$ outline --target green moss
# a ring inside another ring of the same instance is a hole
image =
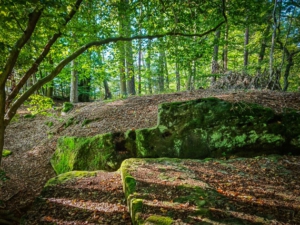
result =
[[[271,143],[275,145],[273,146],[281,146],[285,140],[281,135],[271,134],[265,133],[258,139],[262,142],[265,143]]]
[[[16,122],[18,122],[20,117],[20,114],[15,114],[12,119],[11,122],[11,123]]]
[[[31,114],[26,114],[24,117],[24,118],[31,119],[35,118],[35,115]]]
[[[149,217],[148,217],[145,222],[149,222],[154,225],[170,225],[174,222],[173,219],[169,218],[171,217],[166,217],[157,215],[153,215]]]
[[[124,181],[125,185],[125,197],[127,198],[129,195],[134,193],[136,189],[136,180],[131,176],[126,176]]]
[[[54,186],[52,185],[62,184],[71,180],[77,179],[80,178],[96,176],[97,174],[97,172],[95,171],[90,172],[86,171],[73,171],[65,173],[64,173],[57,176],[48,180],[45,186],[45,187]]]
[[[70,126],[74,123],[74,117],[70,118],[66,121],[66,122],[64,126],[66,128]]]
[[[134,198],[130,200],[129,209],[132,220],[132,222],[134,225],[139,224],[141,224],[141,221],[139,217],[140,212],[142,212],[143,204],[143,200],[141,199],[136,199]]]
[[[59,174],[74,170],[90,170],[88,171],[97,170],[108,170],[112,171],[117,169],[122,162],[116,157],[115,146],[113,141],[113,137],[111,133],[101,135],[97,135],[93,137],[83,137],[79,138],[73,137],[61,137],[58,141],[57,148],[51,160],[52,165],[57,174]]]
[[[13,153],[9,150],[5,149],[3,149],[2,153],[2,157],[6,157],[12,154]]]
[[[44,124],[48,126],[48,127],[52,127],[53,126],[53,122],[51,121],[49,121]]]
[[[72,103],[68,102],[64,102],[63,105],[62,112],[66,113],[70,111],[72,108],[73,110],[74,105]]]

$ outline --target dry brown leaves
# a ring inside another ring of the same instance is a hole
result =
[[[57,139],[60,135],[79,136],[89,136],[101,133],[120,131],[124,131],[128,129],[135,129],[155,126],[157,122],[157,112],[158,104],[165,102],[180,101],[215,96],[229,101],[236,102],[241,101],[258,103],[272,108],[278,112],[282,112],[286,108],[292,108],[300,110],[300,93],[287,93],[268,91],[241,91],[237,92],[233,91],[213,90],[198,90],[198,91],[137,97],[129,97],[128,99],[115,101],[110,103],[99,102],[85,103],[79,103],[71,113],[64,117],[38,117],[34,119],[26,119],[21,115],[19,121],[11,123],[6,130],[5,143],[5,148],[9,149],[13,151],[13,155],[3,159],[2,166],[10,180],[1,185],[0,190],[0,200],[4,203],[0,206],[14,211],[20,216],[26,211],[35,198],[40,192],[46,181],[55,175],[50,165],[49,161],[55,149]],[[69,118],[73,118],[77,122],[66,128],[61,124]],[[84,126],[81,126],[86,119],[94,121]],[[53,127],[46,126],[45,123],[51,121],[55,124]],[[55,135],[50,139],[47,138],[50,133]]]

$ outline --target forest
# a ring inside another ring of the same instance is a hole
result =
[[[55,0],[22,1],[3,1],[0,6],[1,34],[0,38],[1,70],[0,85],[1,89],[0,100],[1,106],[0,149],[3,144],[3,131],[15,114],[17,109],[33,94],[78,102],[94,101],[98,99],[117,98],[135,95],[170,92],[212,87],[219,88],[247,88],[292,91],[298,90],[299,34],[299,2],[294,0],[270,1],[237,1],[233,0],[199,1],[132,1],[126,0],[114,1],[61,1]]]
[[[20,117],[17,112],[24,106],[32,114],[43,115],[45,110],[53,110],[55,103],[68,102],[73,104],[103,102],[129,99],[130,97],[153,96],[160,94],[189,93],[182,98],[174,95],[179,100],[191,100],[194,91],[206,90],[214,96],[219,94],[215,91],[273,91],[287,97],[289,93],[298,93],[300,89],[300,4],[299,0],[168,0],[105,0],[101,1],[91,0],[0,0],[0,154],[0,167],[4,157],[4,148],[9,126]],[[288,97],[289,103],[281,102],[295,108],[299,107],[295,97]],[[277,94],[272,95],[266,92],[270,99],[280,99]],[[164,102],[160,99],[152,102],[159,104]],[[267,107],[275,105],[267,100]],[[135,129],[133,124],[126,129]]]

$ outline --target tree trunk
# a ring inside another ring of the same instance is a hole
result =
[[[164,59],[163,54],[164,50],[163,49],[162,44],[160,45],[159,56],[159,62],[158,69],[159,67],[158,74],[158,80],[159,92],[163,92],[164,90]]]
[[[228,67],[228,39],[229,31],[229,27],[228,23],[226,23],[224,35],[224,40],[225,42],[223,52],[223,70],[226,71],[227,71]]]
[[[112,95],[110,91],[108,83],[106,79],[104,79],[103,82],[105,91],[105,95],[104,99],[106,100],[107,99],[111,99],[112,97]]]
[[[267,41],[266,38],[268,35],[270,31],[271,25],[270,23],[269,23],[264,33],[263,34],[263,39],[261,44],[260,51],[258,57],[258,61],[257,74],[261,74],[261,69],[262,63],[265,55],[267,44],[266,46]]]
[[[126,55],[126,51],[125,49],[126,43],[122,41],[121,40],[118,44],[119,52],[119,62],[120,82],[120,92],[121,96],[127,96],[126,76],[125,68],[126,64],[125,60],[126,58],[125,53]],[[126,35],[125,30],[126,4],[125,6],[126,0],[121,0],[119,6],[118,17],[119,15],[119,34],[120,36],[124,36]]]
[[[139,41],[139,45],[138,60],[138,94],[141,94],[141,68],[142,64],[141,66],[142,62],[142,47],[141,40]]]
[[[53,82],[50,82],[52,83],[48,86],[47,87],[46,92],[46,96],[52,98],[53,96],[54,87],[53,86]]]
[[[164,68],[165,74],[166,88],[169,89],[169,78],[168,67],[166,55],[165,50],[162,51],[163,55]]]
[[[176,44],[175,42],[176,47],[175,52],[175,67],[176,83],[176,90],[179,91],[180,91],[180,85],[181,87],[180,79],[180,75],[179,68],[180,70],[179,64],[178,49],[178,39],[176,36],[175,40]]]
[[[149,93],[151,94],[153,93],[152,86],[152,76],[151,63],[152,45],[151,47],[152,41],[150,40],[149,39],[147,49],[148,55],[146,59],[147,73],[146,72],[147,76],[147,80]]]
[[[5,89],[5,85],[1,85],[0,88],[0,165],[1,167],[2,155],[4,144],[5,127],[4,119],[5,113],[5,104],[6,96]]]
[[[246,75],[247,71],[248,63],[249,53],[248,49],[249,39],[249,26],[247,26],[245,31],[244,42],[244,72]]]
[[[176,90],[179,91],[180,91],[180,86],[181,86],[180,82],[180,78],[179,65],[178,61],[176,58],[175,67],[176,81]]]
[[[132,46],[132,42],[130,41],[128,42],[126,42],[126,62],[127,76],[127,80],[128,94],[132,95],[136,95],[135,84],[134,68],[133,61]]]
[[[269,81],[270,83],[272,79],[273,69],[274,53],[274,52],[276,36],[277,22],[276,18],[276,14],[277,0],[275,0],[274,4],[273,13],[273,27],[272,40],[270,52],[270,56],[269,69],[269,73],[270,79],[269,77]]]
[[[211,73],[214,74],[218,73],[219,72],[218,63],[219,44],[220,35],[221,33],[220,34],[220,29],[218,29],[215,34],[215,38],[214,41],[215,43],[213,52]],[[216,76],[212,76],[211,83],[212,86],[214,84],[216,80]]]
[[[79,94],[78,98],[79,102],[89,102],[90,100],[90,78],[86,78],[82,80],[79,83]]]
[[[188,65],[187,83],[186,81],[186,90],[191,90],[192,84],[192,75],[193,77],[192,73],[193,73],[192,67],[190,62],[189,61],[187,67]]]
[[[73,103],[77,103],[78,101],[78,74],[76,68],[76,63],[74,59],[71,63],[71,80],[70,97],[70,102]]]

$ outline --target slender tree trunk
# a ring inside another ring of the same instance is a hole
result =
[[[219,45],[220,33],[221,35],[220,29],[218,29],[215,34],[215,39],[214,41],[215,43],[213,52],[212,63],[211,73],[214,74],[218,73],[219,68],[218,67],[218,57],[219,49]],[[216,80],[216,76],[212,76],[211,83],[212,86],[214,84]]]
[[[127,96],[126,76],[125,68],[126,64],[125,62],[126,56],[125,57],[126,52],[125,47],[126,43],[122,41],[121,40],[118,44],[119,52],[119,62],[120,82],[120,94],[123,96]],[[119,6],[119,16],[119,34],[120,36],[124,36],[126,35],[125,31],[126,11],[126,0],[121,0]]]
[[[74,59],[71,63],[71,80],[70,97],[70,102],[73,103],[77,103],[78,101],[78,74],[76,68],[76,62]]]
[[[152,74],[151,65],[152,45],[152,41],[150,40],[149,39],[147,49],[148,55],[146,59],[147,73],[146,72],[147,76],[147,80],[149,93],[151,94],[153,93],[152,86]]]
[[[261,74],[261,68],[263,60],[264,59],[267,45],[266,46],[267,41],[266,38],[268,35],[270,31],[271,25],[270,23],[269,23],[266,29],[263,34],[263,38],[260,49],[258,57],[258,61],[257,74]]]
[[[192,84],[192,80],[193,72],[192,67],[190,62],[189,61],[187,67],[188,65],[187,83],[186,81],[186,90],[191,90]]]
[[[248,62],[249,56],[248,46],[249,42],[249,26],[247,26],[245,30],[244,43],[244,73],[247,73]]]
[[[5,89],[5,85],[1,85],[0,88],[0,167],[1,165],[2,157],[2,153],[4,145],[4,141],[5,129],[6,128],[5,125],[4,121],[5,111],[5,102],[6,96]]]
[[[179,64],[178,59],[176,59],[175,66],[176,81],[176,91],[180,91],[180,85],[181,87],[180,79]]]
[[[176,47],[175,52],[175,67],[176,83],[176,89],[179,93],[181,84],[180,81],[180,71],[179,71],[180,69],[179,64],[178,49],[178,39],[176,36],[175,40],[176,44],[175,42]]]
[[[228,40],[229,30],[229,26],[227,22],[225,26],[224,38],[225,44],[224,43],[223,56],[223,67],[224,71],[227,71],[228,67]]]
[[[164,68],[165,74],[166,88],[169,89],[169,78],[168,67],[166,54],[164,49],[163,52],[162,50],[163,56]]]
[[[159,62],[158,69],[159,67],[158,76],[158,80],[159,92],[163,92],[164,90],[164,62],[163,58],[164,60],[163,53],[164,51],[161,44],[160,48],[159,57]]]
[[[126,42],[126,60],[127,76],[127,80],[128,94],[133,95],[137,94],[136,93],[135,87],[135,83],[134,68],[133,61],[132,46],[132,42],[130,41],[131,42]]]
[[[53,96],[54,87],[53,86],[53,80],[48,87],[47,85],[46,94],[46,96],[52,98]]]
[[[288,79],[291,67],[293,66],[293,56],[289,55],[287,61],[286,68],[285,66],[284,80],[284,84],[283,91],[287,91],[289,84]]]
[[[275,44],[276,36],[277,23],[276,14],[277,0],[274,0],[273,17],[273,27],[272,40],[270,52],[270,57],[269,68],[270,82],[272,79],[273,69],[274,53]]]
[[[139,47],[138,60],[138,94],[141,94],[141,70],[142,64],[141,66],[142,62],[142,43],[140,39],[139,43]]]
[[[105,92],[105,99],[104,97],[105,101],[107,99],[111,99],[112,97],[112,95],[110,91],[108,83],[106,79],[103,80],[103,81]]]
[[[80,92],[78,96],[78,100],[81,102],[89,102],[90,100],[90,91],[91,87],[90,84],[90,76],[89,78],[85,78],[79,82],[79,84]]]

